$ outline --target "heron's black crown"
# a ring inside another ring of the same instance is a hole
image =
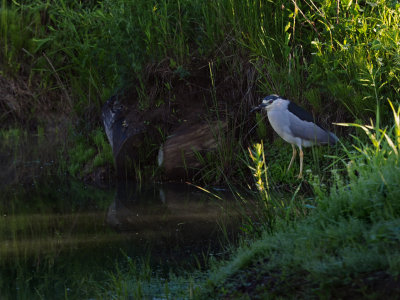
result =
[[[271,102],[279,98],[281,98],[277,95],[273,95],[275,94],[267,96],[262,100],[265,101],[271,101]]]

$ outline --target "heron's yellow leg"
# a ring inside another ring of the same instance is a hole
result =
[[[295,147],[292,143],[293,154],[287,170],[287,172],[289,171],[295,159],[297,152]]]
[[[299,179],[302,178],[303,164],[303,152],[301,147],[299,147],[300,164],[300,171],[298,177]]]

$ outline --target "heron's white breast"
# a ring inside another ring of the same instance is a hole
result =
[[[296,145],[300,147],[302,143],[301,139],[294,137],[291,132],[289,127],[290,123],[290,113],[287,108],[290,101],[280,99],[273,102],[267,109],[268,118],[271,125],[278,135],[282,138],[287,142]]]

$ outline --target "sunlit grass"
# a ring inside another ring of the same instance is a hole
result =
[[[396,99],[399,88],[399,53],[397,45],[400,39],[397,28],[399,17],[398,4],[385,2],[360,4],[353,2],[298,3],[283,1],[240,0],[211,2],[182,0],[173,2],[164,0],[154,2],[111,0],[80,2],[72,0],[55,2],[49,5],[48,1],[26,1],[19,3],[2,0],[1,5],[1,55],[2,74],[11,77],[21,74],[29,78],[28,83],[38,82],[38,93],[54,91],[61,96],[53,103],[45,103],[49,107],[75,113],[80,118],[96,118],[104,101],[119,90],[135,85],[140,109],[153,109],[149,89],[158,89],[160,96],[157,101],[174,101],[174,87],[170,82],[163,82],[163,74],[153,74],[160,65],[180,80],[184,80],[193,72],[192,57],[202,61],[205,66],[213,66],[210,75],[210,88],[214,103],[226,100],[217,97],[216,78],[233,78],[239,86],[246,84],[255,86],[248,92],[264,94],[278,93],[304,105],[322,117],[340,118],[340,122],[349,117],[363,121],[374,114],[376,104],[381,106],[382,122],[387,121],[389,108],[384,98]],[[246,115],[229,127],[233,135],[226,135],[220,149],[205,159],[206,165],[196,177],[207,182],[222,182],[238,174],[227,167],[238,160],[234,129],[240,132],[239,140],[245,135]],[[110,151],[102,146],[103,150],[97,154],[85,155],[77,147],[77,156],[87,158],[83,163],[74,158],[70,170],[72,174],[79,174],[90,159],[95,167],[111,163]],[[255,103],[243,103],[258,95],[239,95],[232,103],[246,107]],[[44,105],[39,101],[32,99],[32,103],[20,103],[23,107]],[[257,134],[264,138],[265,129],[259,128]],[[150,78],[156,82],[152,87],[146,80]],[[33,114],[37,109],[26,108]],[[100,147],[92,143],[89,148]],[[13,111],[6,111],[7,117]],[[145,174],[142,169],[137,174]],[[253,71],[252,77],[246,78]]]
[[[262,94],[279,93],[304,104],[323,117],[356,118],[358,123],[344,125],[365,133],[367,137],[354,137],[355,148],[344,142],[345,148],[328,156],[336,156],[332,164],[323,156],[328,150],[311,149],[305,162],[310,168],[308,183],[311,200],[306,203],[298,197],[302,185],[285,172],[290,156],[290,148],[276,142],[268,148],[260,144],[251,150],[250,159],[236,149],[234,126],[230,127],[232,134],[224,137],[222,147],[213,155],[203,158],[208,165],[199,176],[205,182],[228,182],[230,176],[242,181],[248,178],[243,170],[229,173],[237,161],[256,163],[252,170],[259,193],[261,215],[268,226],[263,238],[250,247],[243,247],[237,256],[214,276],[216,286],[225,282],[226,278],[233,278],[245,267],[254,265],[255,261],[268,255],[273,258],[257,273],[275,278],[290,274],[297,280],[287,282],[300,290],[309,289],[323,297],[355,282],[365,282],[363,275],[384,270],[392,277],[399,273],[399,221],[399,170],[400,132],[399,109],[386,98],[397,100],[400,89],[399,6],[398,2],[316,1],[297,1],[226,0],[214,2],[181,0],[177,1],[78,1],[70,0],[56,1],[50,5],[48,1],[0,1],[0,76],[25,76],[28,86],[36,80],[41,88],[35,92],[51,91],[61,96],[47,106],[52,109],[64,108],[75,113],[84,121],[96,119],[105,100],[117,90],[138,82],[137,92],[141,110],[152,109],[146,79],[151,66],[163,65],[181,81],[191,73],[191,60],[194,56],[213,69],[209,77],[214,102],[221,101],[216,96],[215,78],[234,80],[239,76],[246,77],[245,84],[255,84],[253,91]],[[60,170],[79,177],[97,167],[113,164],[112,151],[100,129],[89,130],[76,138],[75,146],[60,152]],[[112,297],[132,295],[143,297],[152,280],[145,267],[146,277],[134,282],[120,274],[116,274],[104,293]],[[14,146],[27,137],[18,130],[1,132],[3,139]],[[288,186],[293,195],[289,199],[275,198],[272,190]],[[22,103],[33,116],[42,103],[32,96],[32,102]],[[247,95],[240,95],[233,101],[232,110],[252,103],[244,103]],[[0,112],[2,118],[13,113],[4,99],[0,104],[4,112]],[[183,295],[168,293],[171,286],[166,280],[156,279],[158,285],[164,284],[164,295]],[[156,87],[166,91],[164,95],[172,95],[174,87],[166,83]],[[183,285],[184,294],[191,296],[190,280]],[[361,125],[377,111],[376,119],[368,125]],[[259,137],[266,138],[266,126],[257,130]],[[393,111],[394,125],[384,126],[390,122],[390,106]],[[232,288],[225,286],[218,291],[229,294]],[[38,140],[44,134],[39,124],[37,131]],[[248,65],[255,69],[255,75],[250,77]],[[308,279],[305,283],[297,279],[299,274]],[[247,116],[242,116],[241,125],[248,122]],[[133,273],[140,273],[137,267],[132,267]],[[239,130],[239,139],[245,134]]]
[[[61,1],[50,5],[45,1],[29,1],[19,4],[2,1],[1,15],[1,33],[3,61],[12,66],[15,73],[24,61],[33,63],[33,68],[28,71],[41,77],[44,87],[57,87],[73,97],[73,106],[78,112],[91,103],[98,106],[117,89],[133,80],[141,78],[146,65],[169,59],[172,68],[185,70],[192,56],[210,56],[233,55],[226,63],[234,62],[236,54],[242,55],[255,64],[260,80],[259,85],[263,91],[279,93],[301,101],[306,96],[314,95],[310,99],[319,111],[324,103],[315,100],[327,93],[329,101],[341,105],[355,116],[361,117],[374,110],[376,90],[382,95],[391,98],[399,88],[397,43],[400,38],[396,33],[399,16],[397,4],[383,3],[372,4],[340,3],[329,2],[312,5],[301,3],[294,5],[285,1],[220,1],[216,3],[183,0],[174,2],[162,0],[153,3],[137,0],[129,2],[104,0],[98,2],[82,3],[74,1]]]
[[[398,152],[399,122],[400,110],[390,103],[393,113],[394,126],[382,129],[373,125],[345,125],[361,127],[369,138],[369,143],[354,138],[356,152],[345,149],[347,156],[344,161],[348,167],[346,177],[335,173],[329,194],[316,192],[315,206],[309,215],[279,228],[271,234],[266,232],[261,239],[239,249],[233,259],[221,267],[212,271],[210,285],[217,290],[217,295],[237,298],[248,296],[291,297],[294,293],[307,297],[316,293],[322,297],[341,297],[345,295],[359,295],[375,297],[386,295],[394,295],[399,291],[395,288],[385,289],[375,289],[376,283],[395,281],[400,271],[398,260],[400,240],[398,229],[400,222],[400,178]],[[267,284],[264,289],[257,289],[248,288],[252,283]]]

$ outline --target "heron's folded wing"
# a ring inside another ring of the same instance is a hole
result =
[[[335,144],[336,141],[329,131],[327,131],[322,128],[314,123],[310,121],[302,120],[297,117],[293,114],[289,112],[289,122],[290,120],[289,128],[294,136],[298,137],[305,140],[319,144]]]

